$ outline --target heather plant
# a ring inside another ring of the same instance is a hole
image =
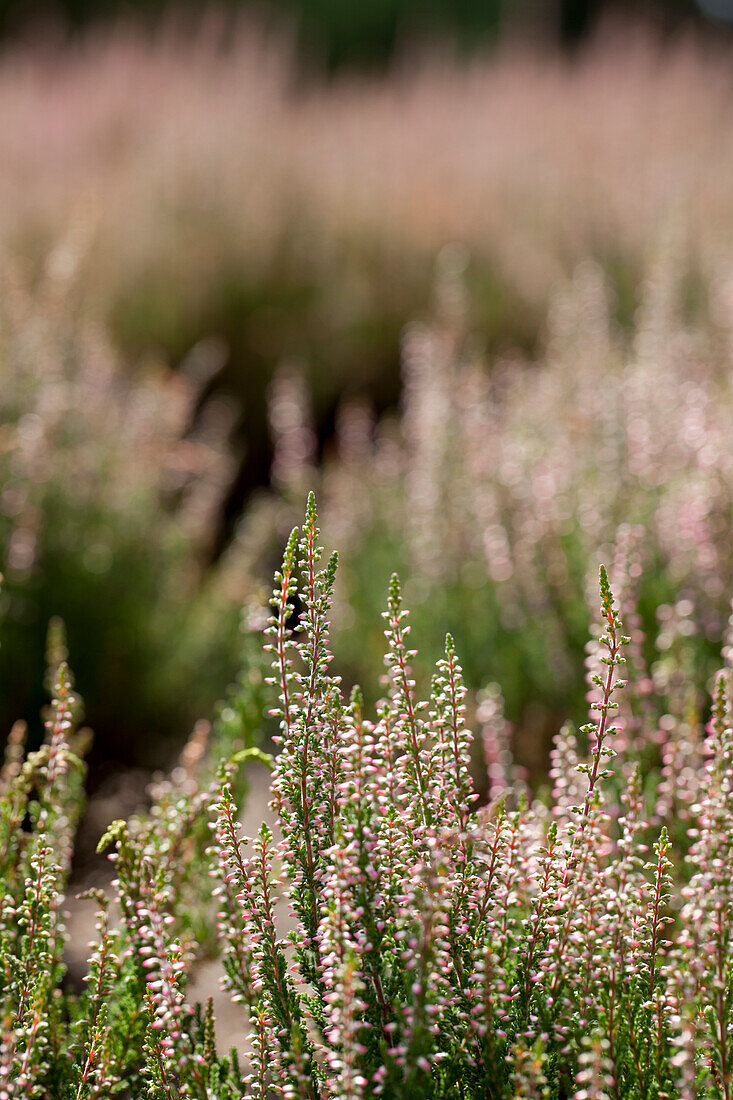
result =
[[[280,730],[271,788],[274,823],[245,838],[237,821],[244,766],[253,757],[271,763],[252,743],[252,720],[262,701],[261,657],[238,682],[207,747],[198,728],[172,774],[152,788],[150,810],[127,823],[114,821],[100,843],[110,850],[115,873],[110,892],[98,892],[99,916],[83,991],[74,993],[63,981],[65,894],[83,783],[78,698],[65,662],[53,666],[54,688],[43,747],[23,758],[21,726],[8,739],[0,803],[0,968],[3,1032],[0,1050],[0,1096],[95,1098],[111,1096],[190,1097],[529,1097],[728,1098],[731,1090],[730,920],[731,724],[728,673],[718,675],[706,732],[695,701],[677,714],[673,699],[681,676],[653,689],[671,721],[662,728],[644,712],[649,696],[625,672],[634,668],[634,638],[625,632],[606,570],[600,567],[600,629],[589,654],[590,721],[556,734],[549,792],[537,798],[513,772],[496,688],[483,694],[477,711],[465,687],[455,644],[449,635],[424,700],[412,670],[416,655],[399,579],[391,578],[384,620],[386,677],[377,711],[369,713],[359,688],[344,698],[329,642],[329,618],[337,577],[337,556],[323,557],[312,495],[302,530],[292,531],[276,581],[266,640]],[[222,981],[242,1019],[238,1051],[219,1052],[212,1004],[191,1003],[197,960],[214,939],[222,958]],[[473,739],[468,720],[481,713],[492,784],[492,801],[478,808],[470,766]],[[685,761],[681,766],[668,747],[673,739]]]
[[[208,712],[235,669],[239,634],[237,604],[224,589],[224,572],[209,568],[216,520],[233,471],[228,438],[232,411],[220,401],[201,402],[201,387],[216,361],[213,349],[197,348],[177,375],[153,362],[141,364],[136,376],[119,362],[99,328],[80,319],[73,306],[73,286],[51,273],[32,289],[18,271],[6,277],[0,319],[0,364],[3,443],[0,459],[0,536],[2,543],[2,712],[10,722],[19,712],[32,717],[43,703],[42,685],[34,670],[42,664],[47,623],[53,616],[63,617],[78,665],[83,671],[87,709],[107,757],[148,764],[168,763],[168,741],[197,716]]]
[[[455,251],[440,258],[433,315],[406,329],[403,352],[403,402],[399,417],[374,418],[365,402],[347,403],[338,418],[338,458],[323,463],[320,492],[326,525],[346,554],[337,600],[336,641],[346,677],[366,683],[382,646],[377,614],[391,567],[403,572],[415,622],[431,653],[440,642],[440,623],[451,631],[461,652],[469,686],[478,689],[490,676],[502,685],[508,714],[520,733],[519,757],[534,768],[543,769],[550,737],[571,708],[580,707],[585,689],[581,673],[588,632],[596,561],[625,562],[620,604],[634,619],[629,625],[641,688],[663,679],[684,650],[688,685],[713,674],[733,583],[729,550],[733,477],[727,425],[731,407],[727,313],[719,301],[716,322],[696,330],[683,315],[683,265],[672,234],[649,265],[633,332],[623,333],[613,321],[613,296],[602,269],[586,262],[556,295],[547,318],[547,352],[536,361],[483,354],[473,335],[461,256]],[[295,501],[313,470],[305,457],[310,426],[306,402],[285,428],[276,414],[281,391],[273,392],[273,434],[281,497]],[[254,545],[248,518],[244,519],[242,541]],[[711,311],[719,292],[711,285],[708,300]],[[289,386],[288,405],[296,405],[296,387]]]
[[[83,991],[77,996],[65,982],[66,905],[75,830],[83,809],[84,766],[80,755],[89,741],[85,731],[76,729],[82,705],[65,661],[50,667],[53,697],[46,719],[46,740],[40,749],[23,756],[24,725],[16,724],[7,743],[2,778],[2,871],[0,875],[0,961],[3,1030],[0,1048],[0,1094],[4,1097],[67,1097],[78,1100],[112,1096],[240,1096],[236,1055],[221,1059],[216,1055],[211,1005],[190,1007],[183,998],[186,976],[195,954],[205,953],[213,925],[206,903],[208,817],[218,796],[219,784],[206,752],[208,724],[197,724],[170,777],[151,785],[149,810],[128,822],[113,821],[100,842],[100,851],[114,844],[114,877],[110,890],[91,889],[81,895],[97,902],[96,938],[91,944]],[[256,660],[226,702],[213,730],[217,746],[232,761],[263,757],[251,744],[251,719],[261,681]],[[243,783],[234,782],[239,798],[245,793]]]

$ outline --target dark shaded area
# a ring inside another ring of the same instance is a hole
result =
[[[285,18],[296,26],[303,58],[330,72],[345,66],[376,68],[385,65],[401,47],[414,41],[453,41],[460,50],[469,51],[488,45],[504,30],[572,48],[593,32],[599,18],[608,14],[644,18],[668,30],[691,20],[715,24],[733,18],[727,0],[512,0],[375,0],[358,4],[337,0],[230,0],[218,6],[229,13],[251,10]],[[113,18],[133,18],[154,25],[162,18],[198,19],[202,7],[193,0],[0,0],[0,38],[26,33],[49,23],[72,35]]]
[[[284,363],[297,363],[305,372],[310,395],[319,460],[332,441],[338,407],[345,400],[365,397],[378,417],[398,407],[401,389],[400,344],[405,322],[430,314],[434,284],[434,258],[427,256],[396,271],[384,257],[364,257],[357,276],[369,287],[368,295],[345,295],[345,303],[334,309],[333,283],[285,254],[265,279],[254,279],[247,270],[226,270],[208,289],[204,302],[195,308],[166,309],[171,289],[164,283],[141,281],[120,305],[110,324],[125,355],[133,361],[153,347],[171,364],[181,363],[196,342],[215,334],[228,347],[226,362],[201,395],[202,405],[213,392],[233,399],[240,413],[234,441],[239,467],[228,495],[217,536],[212,545],[215,559],[224,550],[253,490],[269,485],[272,453],[268,419],[268,390],[276,369]],[[487,256],[476,256],[465,276],[471,306],[472,328],[492,354],[515,348],[531,356],[537,350],[543,317],[506,284]]]

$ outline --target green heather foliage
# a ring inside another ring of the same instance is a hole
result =
[[[271,790],[276,826],[247,839],[237,823],[243,765],[264,755],[250,744],[264,688],[256,657],[224,710],[207,754],[198,732],[169,780],[156,784],[148,813],[110,826],[100,846],[112,848],[115,876],[110,894],[98,893],[99,917],[83,993],[64,985],[64,910],[74,832],[82,804],[83,766],[74,722],[80,706],[66,664],[57,665],[43,748],[24,757],[19,726],[8,741],[0,807],[0,964],[1,994],[0,1097],[177,1098],[303,1097],[526,1098],[729,1098],[733,1087],[733,966],[730,947],[733,741],[726,672],[717,677],[710,722],[705,729],[681,658],[663,687],[639,687],[639,646],[625,634],[606,571],[600,570],[600,625],[587,662],[591,721],[556,735],[549,792],[537,798],[514,777],[495,691],[481,700],[492,801],[476,809],[470,767],[474,709],[450,635],[426,700],[418,694],[408,616],[397,577],[392,577],[384,618],[387,674],[377,711],[368,716],[358,689],[346,700],[332,666],[328,627],[338,559],[323,559],[312,494],[302,532],[293,531],[277,576],[267,637],[281,733]],[[190,1003],[188,988],[199,948],[211,932],[223,960],[223,983],[241,1016],[241,1051],[219,1052],[212,1006]]]

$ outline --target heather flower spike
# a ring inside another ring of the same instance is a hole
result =
[[[602,767],[602,761],[613,757],[616,753],[607,743],[607,739],[618,733],[618,729],[609,723],[609,718],[618,708],[618,704],[614,699],[614,693],[626,686],[626,681],[617,678],[617,669],[626,663],[621,651],[631,640],[621,633],[622,626],[618,611],[614,606],[613,597],[605,567],[601,564],[599,574],[602,618],[607,629],[598,639],[600,647],[606,651],[597,658],[605,668],[602,675],[595,673],[591,675],[591,681],[598,691],[600,697],[591,701],[591,711],[599,716],[596,722],[588,723],[580,727],[581,732],[588,736],[591,762],[578,765],[578,769],[588,776],[588,784],[580,816],[579,831],[583,831],[595,799],[597,784],[612,775],[611,771]]]

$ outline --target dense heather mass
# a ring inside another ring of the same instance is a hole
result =
[[[733,731],[730,725],[729,669],[718,676],[708,724],[679,659],[664,690],[640,681],[638,644],[624,630],[605,568],[600,569],[600,626],[589,660],[590,722],[555,735],[550,792],[536,800],[517,776],[496,708],[482,731],[492,801],[476,812],[470,768],[472,734],[466,726],[467,694],[453,639],[448,635],[425,702],[415,688],[409,618],[394,574],[384,614],[387,674],[383,699],[370,717],[358,688],[347,702],[332,668],[327,624],[338,558],[323,559],[312,494],[302,532],[294,529],[277,576],[267,636],[280,729],[271,792],[278,834],[264,824],[255,838],[243,837],[237,819],[242,770],[249,759],[268,760],[251,742],[255,681],[243,678],[208,746],[195,734],[170,780],[156,784],[149,813],[110,825],[100,847],[114,846],[112,899],[98,891],[98,933],[80,997],[63,988],[63,905],[83,776],[74,727],[78,701],[65,663],[54,669],[54,695],[44,747],[24,760],[21,738],[12,738],[1,778],[0,970],[3,1019],[0,1096],[201,1098],[299,1097],[524,1098],[727,1098],[732,1040],[730,948]],[[188,1001],[190,979],[206,949],[223,957],[223,984],[241,1013],[241,1040],[227,1057],[217,1052],[214,1010]],[[620,561],[615,571],[623,586],[629,564]],[[291,629],[296,600],[300,607],[300,629]]]

